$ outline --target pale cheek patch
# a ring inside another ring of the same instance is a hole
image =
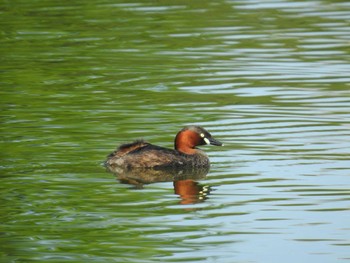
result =
[[[208,145],[210,145],[210,143],[209,139],[205,138],[204,139],[205,143]]]

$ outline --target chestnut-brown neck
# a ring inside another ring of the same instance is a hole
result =
[[[175,149],[180,152],[182,152],[188,154],[194,154],[198,151],[194,148],[198,145],[200,145],[200,141],[201,139],[197,133],[193,131],[189,130],[185,130],[178,133],[175,139]]]

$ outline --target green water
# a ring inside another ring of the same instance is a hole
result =
[[[1,17],[0,57],[1,147],[0,262],[342,262],[349,261],[350,133],[350,4],[346,1],[144,1],[42,1],[3,1],[0,10]],[[184,125],[197,124],[208,129],[216,138],[225,143],[225,147],[203,147],[210,157],[212,167],[207,176],[198,176],[191,186],[203,192],[187,199],[177,191],[176,184],[168,180],[135,187],[119,180],[101,165],[106,156],[119,144],[141,138],[165,147],[172,147],[175,135]]]

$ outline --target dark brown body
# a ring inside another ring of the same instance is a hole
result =
[[[107,158],[106,164],[111,166],[115,165],[121,167],[128,168],[126,169],[133,168],[147,167],[160,168],[171,168],[191,166],[209,166],[209,160],[206,154],[200,150],[196,149],[196,154],[188,154],[180,152],[176,150],[169,149],[153,145],[149,143],[142,141],[137,141],[130,144],[126,144],[121,146]]]

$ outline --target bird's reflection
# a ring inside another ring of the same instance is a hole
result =
[[[203,202],[207,199],[211,189],[210,186],[206,185],[199,184],[199,183],[191,179],[187,179],[183,180],[173,181],[174,188],[174,192],[180,196],[181,200],[180,204],[191,204]]]
[[[203,202],[207,199],[211,190],[210,186],[200,184],[196,181],[205,179],[207,174],[209,171],[209,167],[200,168],[182,169],[122,169],[119,167],[107,166],[107,169],[113,173],[121,183],[132,185],[136,189],[143,189],[144,185],[160,182],[173,182],[174,190],[175,194],[179,195],[181,199],[180,204],[191,204]]]

